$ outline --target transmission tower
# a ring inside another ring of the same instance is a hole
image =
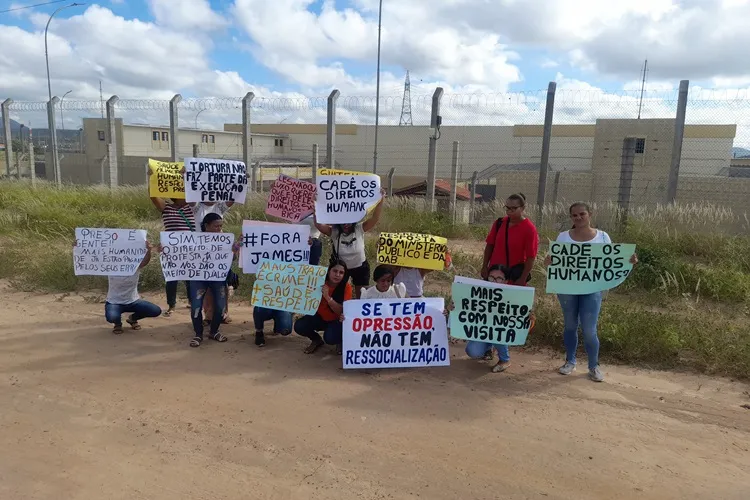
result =
[[[407,69],[405,80],[401,114],[400,119],[399,126],[413,126],[412,113],[411,99],[410,88],[410,79],[409,72]]]

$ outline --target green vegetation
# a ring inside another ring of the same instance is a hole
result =
[[[599,329],[603,359],[666,368],[682,368],[740,377],[750,377],[750,324],[748,306],[750,298],[750,241],[747,217],[707,205],[662,206],[632,210],[625,225],[614,205],[594,207],[597,224],[617,241],[637,243],[640,263],[624,285],[609,294],[603,308]],[[75,227],[130,227],[147,229],[151,240],[156,242],[162,224],[143,187],[121,188],[113,192],[101,187],[65,187],[61,189],[42,183],[33,191],[29,184],[10,181],[0,185],[0,276],[19,289],[30,291],[104,293],[107,280],[96,277],[74,277],[70,247]],[[425,288],[430,294],[448,296],[453,275],[477,276],[481,262],[482,240],[500,205],[484,205],[479,215],[484,222],[478,225],[452,224],[444,215],[420,212],[419,200],[389,199],[378,228],[382,231],[409,231],[442,235],[451,239],[454,270],[429,274]],[[544,274],[541,267],[536,268],[532,283],[538,288],[537,326],[530,339],[531,346],[562,347],[562,317],[555,297],[544,294]],[[568,227],[567,204],[546,205],[541,213],[530,213],[534,221],[539,221],[543,241]],[[224,229],[238,234],[243,219],[264,219],[265,197],[258,195],[231,210]],[[142,275],[141,290],[161,291],[164,285],[159,264],[147,266]],[[248,299],[253,276],[241,276],[241,286],[234,298]],[[368,238],[367,252],[374,266],[376,238]],[[323,262],[327,262],[329,248],[325,248]]]

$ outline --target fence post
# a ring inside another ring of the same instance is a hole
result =
[[[4,130],[6,153],[6,174],[9,178],[13,159],[13,154],[11,130],[9,107],[13,103],[13,99],[7,98],[0,106],[2,112],[3,130]]]
[[[252,92],[248,92],[242,100],[242,139],[243,161],[250,172],[250,192],[256,192],[256,186],[255,181],[257,174],[252,163],[252,152],[253,148],[251,130],[251,104],[256,95]]]
[[[621,165],[619,189],[618,192],[618,207],[620,210],[620,223],[623,227],[627,222],[630,205],[633,173],[634,168],[636,138],[626,138],[623,142]]]
[[[449,203],[449,212],[453,223],[455,223],[456,217],[456,199],[457,195],[458,173],[459,149],[459,141],[453,141],[453,151],[451,171],[451,187]]]
[[[395,174],[395,167],[392,167],[389,171],[388,175],[387,176],[388,181],[387,196],[392,198],[393,194],[393,178]]]
[[[539,207],[538,221],[536,221],[538,227],[542,226],[543,209],[546,199],[546,195],[547,177],[549,165],[550,149],[556,89],[556,82],[550,82],[548,87],[545,116],[543,132],[541,158],[538,183],[537,203]]]
[[[197,144],[193,144],[192,147],[192,155],[194,158],[198,158],[200,155],[199,145]]]
[[[53,96],[47,104],[48,120],[48,126],[50,133],[52,167],[56,184],[59,186],[61,185],[61,175],[57,143],[55,116],[55,107],[59,101],[58,96]]]
[[[263,175],[261,167],[260,160],[257,160],[252,170],[251,174],[251,178],[250,182],[253,184],[254,188],[258,192],[263,192]]]
[[[33,187],[37,186],[36,185],[35,162],[35,153],[32,139],[31,141],[30,139],[29,150],[30,177],[32,186]]]
[[[171,161],[175,162],[179,161],[178,157],[179,153],[179,127],[178,106],[182,99],[181,94],[176,94],[169,102],[170,127],[171,143]]]
[[[312,160],[311,164],[312,168],[312,183],[316,185],[317,179],[317,171],[319,163],[319,149],[318,144],[313,144],[312,149]]]
[[[335,156],[336,130],[336,109],[337,101],[340,95],[340,91],[336,89],[329,94],[327,105],[327,129],[326,166],[330,169],[336,169]]]
[[[475,208],[476,188],[478,180],[478,172],[475,171],[472,175],[471,181],[470,192],[470,210],[469,219],[470,223],[475,223]]]
[[[679,88],[678,100],[674,130],[674,139],[671,162],[668,181],[667,198],[667,203],[674,203],[677,196],[677,192],[681,157],[683,142],[689,86],[689,80],[681,80]]]
[[[108,144],[109,184],[111,189],[116,188],[119,180],[118,173],[118,152],[117,145],[116,120],[114,106],[119,101],[119,97],[115,95],[108,99],[106,103],[107,134]]]
[[[431,121],[430,126],[433,130],[429,140],[427,175],[426,198],[426,203],[429,211],[432,212],[435,210],[435,193],[436,171],[436,151],[437,141],[439,137],[439,131],[442,120],[440,113],[440,108],[441,100],[444,92],[442,87],[437,87],[433,95],[432,100]]]

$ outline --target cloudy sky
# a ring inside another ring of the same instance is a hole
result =
[[[385,120],[397,120],[405,70],[411,70],[416,120],[423,120],[429,96],[437,85],[444,87],[454,109],[466,108],[454,118],[470,120],[477,105],[497,123],[538,121],[547,83],[558,81],[560,116],[569,121],[587,121],[607,113],[629,116],[636,110],[640,74],[644,59],[649,59],[648,116],[670,115],[679,79],[689,79],[692,86],[711,90],[709,99],[687,118],[731,123],[737,106],[725,103],[750,88],[750,60],[744,55],[750,38],[745,20],[750,19],[750,0],[630,0],[622,3],[591,0],[383,0],[382,94],[394,98],[384,107]],[[378,0],[102,0],[61,11],[50,24],[49,45],[53,95],[69,92],[68,100],[98,100],[100,79],[106,97],[116,93],[121,99],[167,99],[178,92],[185,97],[240,96],[251,90],[259,97],[296,99],[305,96],[324,96],[337,87],[343,96],[374,96]],[[43,31],[50,13],[67,2],[0,14],[0,98],[19,100],[47,100]],[[320,110],[274,110],[267,119],[306,121],[320,119]],[[0,10],[39,3],[44,0],[0,1]],[[372,119],[368,110],[355,111],[344,119],[363,122]],[[485,95],[483,102],[467,96]],[[76,120],[75,112],[65,119]]]

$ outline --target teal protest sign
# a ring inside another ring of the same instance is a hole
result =
[[[327,268],[322,266],[314,266],[307,264],[265,260],[259,263],[255,282],[252,290],[251,305],[256,306],[306,315],[311,315],[316,313],[322,297],[322,289],[326,278]]]
[[[631,256],[635,254],[636,244],[570,243],[550,242],[550,252],[551,262],[547,269],[547,283],[546,292],[551,293],[577,295],[584,295],[614,288],[623,283],[632,270],[633,266],[630,262]]]
[[[530,315],[534,300],[535,288],[511,285],[504,285],[457,276],[452,286],[452,296],[454,307],[450,314],[450,336],[459,339],[479,341],[509,345],[525,345],[530,326]]]

